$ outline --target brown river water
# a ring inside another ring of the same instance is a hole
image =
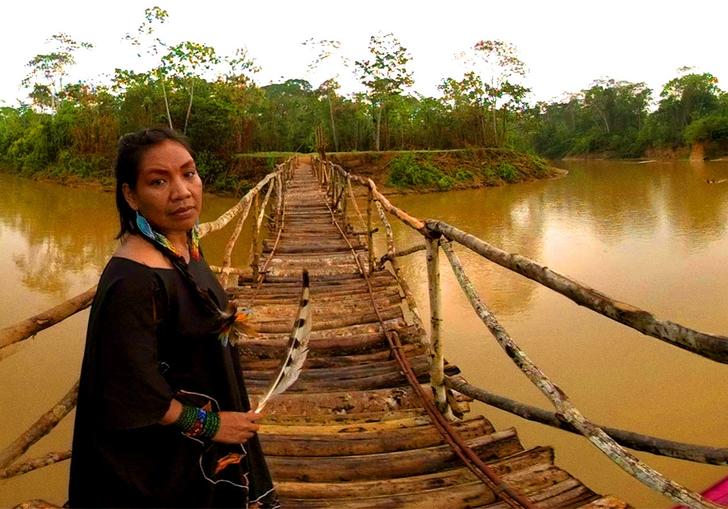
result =
[[[705,180],[728,178],[727,162],[567,162],[557,164],[570,172],[565,178],[485,189],[391,197],[394,203],[416,216],[442,219],[507,251],[519,253],[614,297],[653,312],[656,316],[709,332],[728,335],[728,183],[708,185]],[[478,291],[515,340],[588,418],[602,424],[680,441],[728,447],[728,368],[638,333],[576,305],[564,297],[482,259],[465,249],[456,249]],[[0,277],[0,328],[46,309],[93,286],[115,244],[116,219],[112,193],[34,182],[0,174]],[[87,317],[87,310],[25,342],[0,362],[0,448],[8,444],[65,394],[78,376]],[[470,308],[442,255],[445,354],[472,383],[498,394],[549,409],[551,405],[508,359]],[[472,409],[489,417],[498,428],[516,426],[524,446],[554,445],[557,463],[598,492],[614,494],[639,507],[667,508],[673,504],[627,475],[581,437],[533,423],[478,403]],[[0,508],[31,498],[44,498],[55,503],[65,502],[68,461],[0,483]],[[672,479],[700,491],[728,474],[727,468],[636,454]],[[427,285],[423,251],[401,260],[423,316],[428,316]],[[31,448],[28,458],[70,447],[72,419],[69,415],[55,431]],[[202,241],[209,262],[219,263],[230,227]],[[203,221],[215,218],[234,203],[234,199],[206,196]],[[417,234],[393,220],[399,249],[422,242]],[[246,263],[249,236],[242,236],[237,263]]]

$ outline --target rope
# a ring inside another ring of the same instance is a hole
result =
[[[402,345],[399,339],[399,335],[394,331],[388,331],[374,298],[374,293],[369,276],[363,268],[351,243],[336,219],[335,214],[325,199],[324,201],[331,215],[332,221],[350,248],[356,264],[366,283],[373,308],[377,316],[388,343],[409,383],[421,400],[427,412],[438,431],[465,465],[487,486],[499,497],[511,507],[518,508],[534,509],[538,507],[507,484],[481,460],[473,450],[466,444],[423,391],[409,361],[401,352]]]

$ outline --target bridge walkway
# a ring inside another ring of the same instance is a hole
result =
[[[409,314],[396,278],[387,269],[374,270],[366,279],[359,267],[367,268],[368,248],[358,235],[343,232],[342,212],[330,210],[324,188],[319,184],[310,165],[302,161],[294,169],[284,195],[283,225],[279,232],[273,229],[263,244],[260,272],[264,275],[261,285],[250,275],[240,275],[228,290],[239,306],[252,308],[257,337],[243,338],[240,344],[243,369],[251,399],[256,399],[269,382],[285,348],[299,302],[302,268],[308,269],[311,278],[312,328],[309,356],[299,379],[289,390],[269,403],[260,436],[284,508],[437,508],[512,507],[500,489],[487,484],[462,463],[431,418],[393,354],[385,330],[397,334],[402,344],[401,348],[420,384],[428,384],[430,359],[425,332],[406,318]],[[486,417],[472,414],[463,398],[451,393],[453,405],[465,412],[451,427],[501,481],[540,507],[628,507],[622,500],[596,494],[569,473],[554,465],[554,451],[549,447],[523,448],[515,428],[496,430]],[[446,364],[446,374],[458,375],[458,367]]]

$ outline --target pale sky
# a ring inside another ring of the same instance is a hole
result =
[[[438,95],[437,86],[445,77],[462,77],[461,66],[454,56],[482,39],[501,39],[515,45],[529,72],[524,83],[532,89],[531,100],[550,100],[588,87],[595,79],[606,77],[622,80],[646,82],[657,97],[663,84],[677,75],[677,67],[693,66],[696,72],[710,72],[719,78],[719,86],[728,91],[728,49],[725,23],[728,6],[723,0],[660,1],[518,0],[504,1],[446,0],[442,1],[366,0],[231,1],[213,0],[126,0],[114,2],[94,0],[15,0],[3,3],[0,36],[0,104],[15,105],[17,99],[28,97],[19,84],[28,71],[25,65],[34,55],[49,51],[46,38],[63,31],[75,39],[94,43],[94,50],[78,52],[76,65],[71,71],[71,82],[80,79],[106,83],[115,66],[140,71],[150,68],[122,38],[142,23],[144,8],[158,5],[168,11],[170,16],[160,35],[169,44],[190,40],[213,46],[221,54],[231,53],[236,47],[245,47],[263,70],[254,77],[259,86],[289,78],[308,78],[316,87],[324,77],[308,74],[306,69],[314,54],[300,44],[308,38],[340,40],[342,53],[353,60],[366,58],[369,36],[379,32],[393,32],[412,56],[411,67],[415,78],[414,90],[428,96]],[[351,71],[340,69],[345,93],[357,86]]]

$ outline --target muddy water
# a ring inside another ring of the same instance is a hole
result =
[[[567,178],[481,190],[395,198],[393,202],[419,217],[438,217],[508,251],[519,253],[617,298],[653,312],[657,316],[710,332],[728,334],[728,183],[708,185],[706,179],[728,178],[728,163],[685,163],[567,162],[559,165],[569,170]],[[458,253],[480,293],[519,345],[570,397],[584,414],[598,423],[686,442],[728,447],[728,368],[642,335],[584,309],[553,292],[459,248]],[[551,409],[550,403],[531,385],[493,341],[467,302],[442,255],[445,345],[447,358],[458,365],[471,383],[514,399]],[[494,409],[477,406],[500,427],[517,426],[524,446],[555,445],[557,462],[598,492],[616,494],[638,507],[670,507],[670,502],[636,482],[580,437],[529,422]],[[637,454],[674,480],[700,491],[728,474],[728,469]],[[427,291],[423,251],[404,259],[405,272],[427,317]],[[412,231],[396,225],[401,247],[421,242]]]
[[[618,298],[649,310],[659,316],[707,331],[728,333],[728,232],[728,183],[709,185],[704,180],[728,177],[728,163],[670,163],[572,162],[563,164],[571,173],[563,179],[480,190],[392,197],[394,202],[419,217],[438,217],[511,252],[523,254]],[[678,440],[722,446],[728,446],[728,394],[724,387],[728,369],[634,332],[579,307],[559,295],[459,250],[472,280],[514,338],[589,418],[601,423]],[[43,310],[94,285],[114,245],[116,222],[112,194],[25,181],[0,174],[0,243],[4,256],[0,257],[0,328]],[[84,312],[24,343],[0,363],[0,447],[5,446],[64,395],[78,375],[87,316]],[[546,408],[550,405],[508,361],[473,314],[446,265],[442,265],[447,358],[459,365],[470,381],[489,390]],[[476,405],[500,427],[517,426],[525,446],[549,444],[556,446],[557,462],[599,492],[616,494],[638,507],[670,507],[670,503],[629,478],[582,439],[515,418],[497,410]],[[0,483],[0,508],[32,497],[64,502],[68,462]],[[700,490],[728,473],[724,467],[704,466],[639,454],[673,479]],[[404,268],[424,315],[427,311],[426,273],[421,252],[404,259]],[[69,447],[72,420],[68,417],[55,432],[32,448],[29,457]],[[206,196],[203,220],[213,218],[233,204],[233,200]],[[206,256],[219,264],[227,231],[205,240]],[[421,241],[410,231],[394,223],[399,246],[409,246]],[[240,252],[238,262],[247,260],[247,252]]]
[[[74,189],[53,184],[33,182],[0,174],[0,248],[0,328],[45,310],[95,285],[106,261],[116,247],[115,234],[118,229],[113,194],[86,189]],[[10,356],[0,361],[0,447],[5,447],[65,395],[79,375],[88,309],[20,344]],[[59,504],[65,501],[69,461],[6,481],[0,481],[0,507],[7,507],[31,498],[42,498]],[[40,441],[27,454],[27,458],[70,448],[73,415],[64,419],[54,432]],[[228,225],[222,232],[203,241],[206,256],[213,262],[221,260],[225,241],[232,227]],[[233,199],[205,196],[202,221],[215,218],[235,203]],[[237,263],[248,263],[249,232],[241,234],[241,252],[236,254]]]

